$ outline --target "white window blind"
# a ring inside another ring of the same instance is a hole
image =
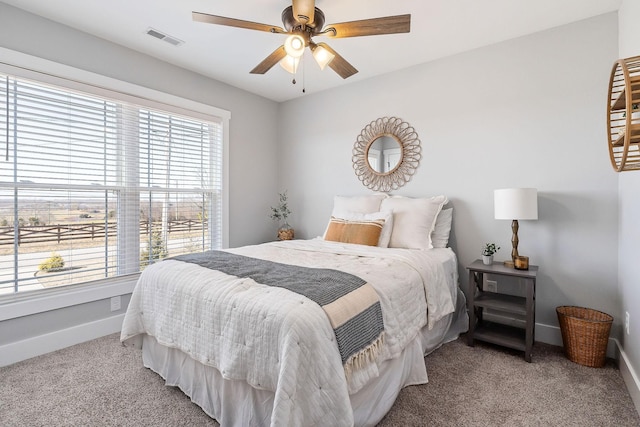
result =
[[[138,272],[147,265],[169,256],[222,247],[222,199],[223,125],[213,116],[210,121],[137,105],[87,94],[0,74],[0,140],[3,146],[0,161],[0,293],[23,291],[83,282]]]

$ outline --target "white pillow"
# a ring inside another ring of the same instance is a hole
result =
[[[442,195],[429,198],[410,198],[398,196],[389,197],[382,200],[380,210],[385,211],[389,210],[393,211],[393,228],[389,246],[393,248],[424,249],[434,248],[431,241],[431,233],[435,226],[436,219],[444,204],[448,202],[447,196]]]
[[[434,248],[446,248],[448,244],[449,237],[452,223],[452,208],[448,208],[441,210],[437,217],[434,229],[431,234],[432,244]]]
[[[342,215],[349,213],[361,213],[363,214],[379,212],[381,201],[387,197],[387,195],[382,193],[378,193],[374,194],[361,196],[334,196],[334,205],[332,213],[332,216],[342,218]]]
[[[378,242],[377,246],[386,248],[389,244],[393,228],[393,213],[390,211],[385,211],[383,212],[377,212],[365,214],[354,212],[345,212],[338,216],[332,215],[333,217],[348,221],[373,221],[383,219],[384,223]],[[326,234],[328,229],[328,225],[323,237],[326,241]]]

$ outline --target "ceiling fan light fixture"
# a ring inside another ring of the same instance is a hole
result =
[[[325,26],[325,14],[315,6],[317,0],[290,0],[292,4],[284,9],[281,15],[284,28],[255,22],[192,11],[192,19],[195,21],[225,26],[287,35],[284,45],[279,47],[270,54],[249,72],[253,74],[264,74],[272,68],[278,61],[286,69],[295,72],[298,64],[291,59],[281,60],[286,56],[293,58],[303,58],[305,48],[309,46],[314,54],[314,59],[323,70],[328,64],[341,78],[345,79],[357,73],[357,69],[338,53],[325,43],[320,43],[316,46],[312,40],[314,36],[324,35],[336,38],[343,38],[390,34],[409,33],[411,29],[411,14],[388,16],[337,23]]]
[[[281,67],[291,74],[295,74],[296,72],[300,62],[300,57],[296,58],[289,55],[288,55],[283,58],[283,59],[279,61]]]
[[[335,58],[335,55],[328,50],[323,47],[319,45],[312,45],[312,54],[315,60],[322,70]]]
[[[294,58],[299,58],[303,55],[305,47],[305,42],[303,38],[299,35],[289,35],[285,41],[284,46],[286,51],[288,55]]]

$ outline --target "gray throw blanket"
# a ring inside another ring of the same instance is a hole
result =
[[[248,257],[221,251],[206,251],[208,252],[177,256],[169,259],[192,263],[230,275],[243,278],[250,278],[260,284],[284,288],[307,297],[321,306],[327,315],[333,328],[346,374],[350,375],[351,370],[376,359],[384,338],[384,327],[381,307],[377,294],[371,285],[359,277],[340,271],[329,269],[301,267]]]

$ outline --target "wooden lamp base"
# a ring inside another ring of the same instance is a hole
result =
[[[514,268],[515,261],[519,256],[517,248],[519,241],[517,233],[519,228],[518,220],[513,220],[511,225],[512,231],[512,237],[511,241],[512,243],[511,260],[504,261],[504,266],[510,268]]]

